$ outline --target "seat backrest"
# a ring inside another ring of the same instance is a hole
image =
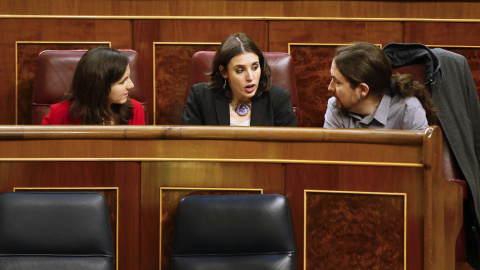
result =
[[[32,104],[32,124],[37,125],[41,125],[44,116],[50,112],[50,106],[61,101],[64,94],[70,91],[72,81],[75,70],[80,59],[87,50],[44,50],[38,56],[37,61],[37,65],[34,82]],[[130,97],[142,103],[145,113],[145,123],[148,124],[146,100],[144,92],[143,80],[141,79],[140,64],[138,58],[138,54],[133,50],[118,50],[126,55],[129,59],[131,74],[130,76],[135,86],[129,93]]]
[[[273,84],[283,88],[289,90],[293,107],[298,120],[299,103],[294,71],[294,65],[292,56],[286,53],[276,52],[264,52],[263,54],[272,69],[272,74],[271,78]],[[203,82],[208,82],[211,77],[205,74],[211,72],[212,62],[216,51],[199,51],[193,54],[190,69],[190,73],[189,82],[186,91],[184,106],[185,108],[186,100],[189,96],[190,90],[192,85]]]
[[[180,201],[178,206],[173,255],[173,270],[203,269],[230,269],[234,270],[247,269],[253,270],[260,269],[264,270],[275,269],[280,270],[295,269],[296,263],[296,252],[294,234],[288,202],[285,197],[277,194],[267,194],[263,195],[221,195],[187,196]]]
[[[7,192],[0,195],[0,269],[9,270],[17,270],[69,269],[100,270],[107,269],[112,270],[114,266],[114,248],[107,201],[103,195],[98,193],[80,193],[46,192],[42,193],[32,192]]]
[[[426,67],[425,63],[415,63],[408,65],[394,68],[393,70],[393,74],[408,74],[412,75],[415,80],[423,84],[425,83],[427,75],[426,74]]]
[[[448,142],[444,136],[443,143],[443,177],[446,179],[459,179],[459,171],[458,166],[448,143]],[[425,63],[414,63],[412,64],[393,68],[393,74],[408,74],[412,75],[415,80],[423,84],[425,83],[427,75],[426,74],[426,67]]]

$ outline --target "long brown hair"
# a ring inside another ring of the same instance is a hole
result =
[[[430,125],[438,125],[438,111],[435,107],[432,100],[429,89],[424,85],[418,81],[414,80],[413,76],[409,74],[396,74],[391,77],[394,82],[394,91],[403,97],[410,97],[414,96],[419,100],[425,110],[427,120]]]
[[[124,54],[116,50],[106,47],[97,47],[87,51],[80,60],[75,71],[70,91],[66,98],[72,102],[72,104],[69,109],[69,113],[72,120],[81,119],[81,124],[108,124],[113,122],[119,124],[127,124],[133,116],[133,106],[129,98],[125,104],[113,104],[109,106],[108,99],[111,89],[111,85],[121,79],[125,72],[129,63],[128,57]]]
[[[369,85],[370,93],[381,97],[386,94],[393,96],[397,94],[405,98],[414,96],[419,100],[425,110],[428,123],[433,125],[438,123],[438,112],[435,108],[428,88],[414,79],[412,75],[406,74],[398,74],[392,75],[392,67],[385,53],[376,45],[366,42],[357,42],[350,45],[338,47],[335,52],[334,57],[335,64],[340,72],[347,80],[353,89],[361,83]]]

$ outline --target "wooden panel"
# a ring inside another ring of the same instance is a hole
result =
[[[305,190],[323,190],[349,192],[407,193],[407,232],[406,269],[423,269],[423,235],[423,228],[424,224],[423,215],[423,181],[417,180],[423,178],[423,172],[422,168],[377,167],[373,166],[340,166],[318,165],[293,165],[287,165],[286,178],[286,190],[292,208],[303,207],[305,202],[303,198]],[[304,229],[303,224],[294,224],[297,238],[297,247],[304,247]],[[314,252],[322,253],[322,246],[317,242],[311,241],[305,248]],[[375,267],[362,268],[360,259],[351,258],[353,264],[360,265],[351,269],[383,269],[381,262]],[[292,214],[295,221],[304,220],[304,212],[296,212]],[[299,250],[299,255],[303,257],[303,250]],[[395,269],[386,266],[385,269]],[[311,263],[307,261],[307,266]]]
[[[160,189],[174,188],[236,189],[256,189],[268,193],[284,194],[289,200],[299,253],[298,262],[303,265],[305,190],[318,190],[360,192],[407,193],[407,269],[452,270],[455,263],[455,242],[462,219],[462,191],[460,186],[442,179],[441,130],[437,127],[431,127],[424,131],[372,130],[305,128],[281,128],[181,127],[163,126],[159,127],[33,126],[1,126],[0,131],[0,191],[10,190],[15,186],[68,186],[118,186],[120,191],[119,230],[119,266],[128,269],[160,269],[160,219],[170,215],[171,205],[165,208],[161,207]],[[308,247],[314,251],[320,248],[313,243]],[[171,229],[164,228],[168,236]],[[172,247],[161,246],[167,250]]]
[[[247,0],[226,1],[210,0],[186,0],[182,1],[172,0],[155,1],[139,0],[122,1],[110,0],[64,0],[60,1],[52,0],[37,1],[33,0],[19,0],[15,1],[0,1],[0,8],[3,14],[38,15],[50,14],[55,15],[125,15],[178,16],[276,16],[319,17],[373,17],[380,18],[384,17],[391,18],[442,18],[477,19],[480,8],[478,1],[471,0],[455,1],[356,1],[352,0],[344,1],[322,1],[300,0],[291,1]]]
[[[156,42],[178,43],[182,42],[205,43],[219,43],[232,33],[237,32],[244,32],[257,42],[262,50],[268,50],[267,22],[263,21],[233,20],[220,21],[216,20],[134,20],[134,37],[135,43],[134,48],[140,55],[140,62],[144,71],[143,79],[146,89],[154,89],[155,83],[155,94],[147,94],[147,100],[154,100],[156,105],[154,114],[155,118],[154,124],[165,125],[180,124],[183,111],[183,97],[186,89],[189,71],[189,62],[195,48],[199,50],[214,48],[209,46],[189,46],[183,47],[186,51],[182,52],[180,47],[173,46],[168,49],[163,45],[161,50],[154,49]],[[154,112],[152,105],[148,112]],[[157,55],[153,55],[154,50]]]
[[[16,124],[25,125],[32,124],[32,110],[31,112],[33,89],[38,54],[44,50],[56,50],[79,49],[88,49],[100,46],[106,46],[110,47],[110,43],[106,42],[80,42],[76,43],[36,42],[17,42],[16,53],[16,79]],[[65,89],[66,93],[70,89]]]
[[[160,201],[159,192],[160,188],[172,187],[203,188],[210,190],[217,188],[227,189],[257,189],[262,190],[264,194],[271,193],[284,194],[284,175],[283,166],[279,164],[220,163],[200,162],[143,162],[142,167],[142,176],[141,195],[142,199],[141,224],[141,269],[159,269],[159,243],[158,245],[160,221],[160,202],[167,203],[166,199]],[[161,269],[171,269],[169,261],[163,256]],[[172,249],[171,242],[162,247],[162,254]],[[172,232],[172,228],[166,224],[161,229]],[[162,220],[169,214],[162,212]],[[172,239],[171,235],[164,240]],[[173,203],[177,202],[178,197]]]
[[[94,187],[97,189],[104,187],[106,190],[111,187],[118,188],[118,201],[119,205],[118,212],[112,211],[118,215],[114,218],[121,224],[129,223],[128,227],[120,225],[118,231],[118,269],[139,269],[139,257],[131,253],[139,250],[139,214],[140,202],[139,198],[140,168],[139,164],[134,162],[26,162],[0,162],[0,192],[13,191],[14,188],[48,188],[52,189],[71,188],[89,188]]]
[[[0,160],[14,161],[21,159],[31,160],[76,161],[84,160],[107,161],[128,160],[132,161],[143,160],[161,161],[172,159],[182,161],[201,160],[205,161],[252,162],[296,163],[336,164],[340,162],[345,164],[360,165],[373,164],[379,166],[389,166],[393,163],[406,167],[422,167],[422,150],[418,144],[423,133],[408,131],[382,130],[377,131],[341,129],[335,130],[307,128],[259,128],[203,127],[124,127],[118,126],[104,127],[74,126],[64,127],[36,126],[32,128],[16,127],[4,128],[5,133],[0,132],[0,148]],[[270,143],[263,143],[267,134]],[[321,151],[318,150],[321,142]],[[138,143],[147,139],[144,143]]]
[[[424,254],[424,263],[425,269],[444,269],[446,270],[455,268],[455,256],[449,256],[455,253],[454,245],[455,245],[459,230],[463,220],[463,212],[453,210],[452,208],[445,206],[463,204],[456,198],[452,197],[450,192],[452,188],[461,190],[461,186],[449,181],[437,181],[442,178],[442,171],[441,166],[436,169],[434,164],[442,164],[442,133],[433,132],[426,130],[423,147],[424,173],[424,218],[425,222],[424,229],[424,243],[425,247]],[[441,233],[444,232],[454,232],[447,234]]]
[[[180,200],[186,196],[199,195],[237,195],[258,194],[262,194],[262,190],[249,189],[226,189],[222,188],[218,189],[198,188],[160,188],[160,260],[159,264],[161,269],[171,269],[173,249],[174,240],[175,224],[177,212],[177,206]]]
[[[324,117],[327,108],[328,100],[332,95],[328,90],[328,86],[331,79],[330,68],[335,49],[341,44],[289,44],[289,52],[292,56],[294,60],[297,89],[302,89],[298,93],[300,112],[300,117],[299,126],[304,127],[323,127],[324,121]]]
[[[453,45],[476,46],[480,45],[480,36],[472,34],[480,31],[480,23],[466,22],[462,23],[448,22],[404,22],[405,35],[405,43],[419,43],[433,45]]]
[[[17,61],[16,56],[16,42],[21,41],[42,42],[46,41],[55,43],[64,42],[68,42],[77,43],[86,41],[93,42],[91,41],[111,42],[113,48],[131,48],[132,41],[131,38],[132,35],[131,24],[128,20],[100,20],[50,19],[1,19],[0,28],[0,68],[0,81],[2,81],[2,87],[0,91],[0,124],[15,124],[16,120],[15,112],[16,104],[16,65]],[[27,71],[19,70],[21,74],[22,86],[24,78],[30,82],[33,75],[32,70],[28,69]],[[19,55],[19,57],[28,56],[24,59],[20,58],[19,63],[27,63],[33,60],[30,55]],[[20,100],[26,100],[29,98],[21,96]]]
[[[386,44],[392,42],[403,42],[403,30],[401,22],[373,22],[351,21],[269,21],[269,35],[270,51],[278,51],[287,52],[288,43],[328,43],[339,44],[348,43],[356,41],[364,41],[376,44]],[[326,68],[322,66],[318,68]]]
[[[197,43],[199,44],[158,43],[154,43],[154,87],[155,99],[155,105],[157,109],[155,111],[155,124],[160,125],[177,125],[181,124],[183,112],[183,107],[186,100],[186,92],[188,84],[190,71],[190,64],[192,56],[195,52],[204,50],[207,51],[216,51],[219,45]]]
[[[405,239],[406,231],[406,194],[385,193],[336,192],[307,190],[305,194],[305,209],[306,213],[305,232],[305,246],[306,269],[405,269],[406,253],[405,255],[406,245]]]

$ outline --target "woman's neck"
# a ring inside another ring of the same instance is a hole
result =
[[[242,98],[242,99],[234,97],[233,97],[231,101],[231,103],[236,104],[249,104],[251,103],[251,99],[247,98]]]

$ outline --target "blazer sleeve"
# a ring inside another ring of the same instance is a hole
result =
[[[297,121],[297,117],[294,111],[289,92],[287,89],[279,88],[278,93],[274,99],[274,126],[286,126],[297,127],[298,125]]]
[[[52,123],[51,123],[49,115],[46,116],[45,115],[42,121],[42,125],[52,125]]]
[[[203,120],[201,109],[201,98],[199,94],[199,85],[193,85],[190,91],[189,97],[187,98],[186,107],[182,117],[182,125],[205,125],[204,121]]]
[[[42,125],[52,125],[52,123],[50,113],[48,115],[44,116],[42,121]]]
[[[42,125],[66,125],[75,124],[70,118],[68,110],[70,105],[69,101],[64,101],[60,103],[52,104],[50,107],[50,113],[44,117],[42,121]]]

